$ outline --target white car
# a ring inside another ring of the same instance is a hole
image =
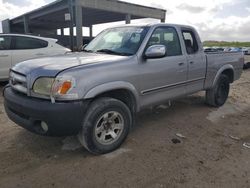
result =
[[[243,51],[245,55],[250,55],[250,48],[244,48],[246,47],[242,48],[242,52]]]
[[[59,55],[64,54],[71,51],[69,49],[62,46],[57,43],[57,39],[47,38],[28,35],[12,34],[0,34],[0,80],[3,81],[8,79],[9,73],[9,69],[16,64],[23,61],[30,59],[54,55]]]

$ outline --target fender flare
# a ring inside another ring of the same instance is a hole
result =
[[[223,71],[224,72],[226,70],[232,70],[234,75],[234,68],[231,64],[227,64],[223,66],[218,70],[213,82],[212,87],[214,87],[217,82],[219,78]]]
[[[91,89],[84,95],[83,99],[90,99],[94,98],[99,95],[103,93],[108,92],[113,90],[124,89],[130,91],[133,96],[135,100],[136,104],[136,110],[139,111],[139,97],[138,93],[136,89],[131,83],[122,81],[113,81],[115,82],[111,82],[99,85]]]

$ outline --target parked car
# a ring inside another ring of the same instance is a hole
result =
[[[26,60],[47,56],[63,54],[70,51],[70,50],[58,44],[56,39],[47,38],[28,35],[12,34],[0,34],[0,81],[7,80],[9,75],[9,71],[11,67],[20,62]]]
[[[237,47],[231,47],[230,52],[242,52],[242,49]]]
[[[204,48],[204,52],[223,52],[224,50],[224,48],[218,47],[206,47],[208,48]]]
[[[168,101],[178,97],[189,95],[202,90],[206,90],[206,103],[215,107],[222,106],[227,100],[231,83],[240,78],[244,60],[242,52],[230,52],[204,53],[201,41],[198,34],[194,28],[187,26],[163,24],[151,24],[147,25],[129,25],[107,29],[101,33],[84,48],[85,52],[60,56],[29,60],[18,64],[11,69],[9,85],[3,90],[5,109],[9,118],[16,123],[34,133],[47,136],[62,136],[77,135],[81,143],[92,153],[99,154],[110,152],[118,148],[125,140],[133,123],[137,112],[148,107]]]
[[[217,52],[217,50],[215,48],[209,47],[208,48],[204,48],[204,52]]]
[[[250,55],[250,49],[249,47],[245,53],[245,55]]]
[[[216,52],[223,52],[224,50],[224,48],[223,47],[219,47],[215,49],[218,51]]]
[[[250,55],[250,48],[242,48],[242,52],[243,51],[245,55]]]
[[[243,52],[242,49],[243,48],[233,47],[226,47],[225,49],[224,47],[224,52]]]

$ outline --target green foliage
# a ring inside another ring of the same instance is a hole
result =
[[[218,41],[204,41],[203,44],[203,46],[210,47],[216,47],[214,46],[219,47],[250,47],[250,42],[236,42],[238,41],[234,42]]]

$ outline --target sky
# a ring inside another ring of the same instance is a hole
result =
[[[207,40],[232,41],[250,41],[250,0],[187,0],[142,0],[122,0],[124,1],[143,5],[153,7],[161,8],[167,10],[166,21],[168,23],[186,24],[194,26],[200,34],[203,41]],[[55,0],[0,0],[0,21],[7,18],[12,18],[51,2]],[[114,24],[108,24],[106,25],[97,26],[94,28],[96,33],[105,27],[113,25]],[[148,20],[132,21],[135,22],[158,22],[152,19],[146,19]],[[2,30],[1,25],[0,27],[0,33]],[[115,24],[121,24],[120,22]]]

